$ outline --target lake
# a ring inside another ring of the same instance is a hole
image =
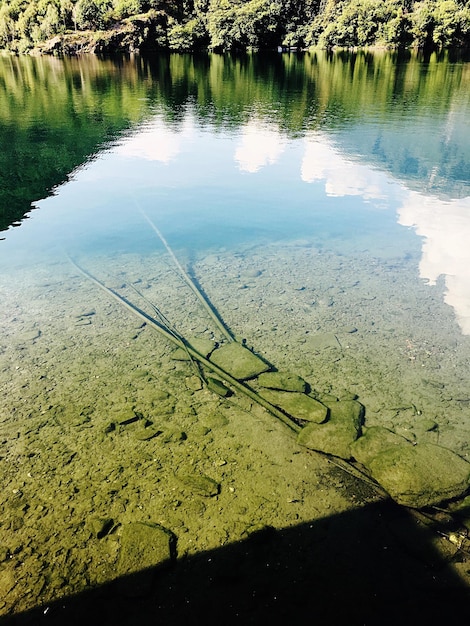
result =
[[[224,343],[233,336],[274,368],[306,380],[309,396],[325,404],[356,400],[365,408],[364,428],[384,427],[416,446],[439,445],[470,461],[470,124],[470,63],[447,55],[319,52],[309,54],[46,58],[0,57],[0,251],[1,375],[0,615],[21,614],[40,606],[42,616],[63,624],[62,607],[93,606],[108,615],[104,595],[78,596],[127,580],[113,601],[114,619],[126,614],[131,624],[139,596],[140,620],[157,614],[175,624],[185,605],[203,614],[204,579],[214,581],[218,620],[227,622],[228,596],[243,623],[259,623],[273,608],[275,581],[284,576],[289,594],[300,595],[296,575],[283,560],[288,553],[312,585],[319,574],[325,621],[345,618],[346,608],[327,592],[325,572],[338,576],[332,564],[341,564],[341,579],[352,599],[369,587],[378,599],[367,614],[374,620],[399,587],[425,597],[431,616],[442,607],[428,599],[436,580],[424,561],[406,561],[417,530],[406,516],[394,560],[380,562],[388,571],[387,581],[377,580],[377,554],[385,540],[376,528],[383,496],[340,462],[299,445],[284,422],[238,390],[224,398],[206,388],[207,372],[124,303],[123,298],[193,344]],[[144,570],[177,557],[184,585],[171,583],[153,604]],[[468,564],[463,556],[451,571],[438,570],[453,589],[462,578],[468,584]],[[228,339],[187,282],[189,276],[227,328]],[[322,543],[321,574],[311,569],[309,551]],[[265,550],[278,555],[272,578],[264,579]],[[346,607],[350,623],[363,623],[364,606]],[[292,617],[291,601],[279,591],[281,611]],[[256,548],[253,560],[245,562],[245,543]],[[298,617],[309,614],[305,603],[297,599]],[[398,604],[395,609],[417,610],[418,602]],[[367,541],[353,549],[357,530]],[[152,558],[154,544],[171,542]],[[441,559],[444,549],[432,547],[434,558]],[[217,561],[216,575],[207,565]]]

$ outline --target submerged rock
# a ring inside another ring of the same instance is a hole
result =
[[[255,377],[262,373],[271,369],[269,364],[240,344],[236,342],[232,342],[223,345],[215,350],[210,357],[210,360],[238,380],[247,380]]]
[[[280,372],[266,372],[259,375],[258,382],[261,387],[278,390],[305,393],[307,389],[307,384],[299,375]]]
[[[223,382],[218,379],[211,377],[207,377],[207,388],[211,391],[222,397],[227,397],[231,395],[231,391]]]
[[[153,568],[168,564],[175,558],[176,537],[172,532],[158,524],[135,522],[124,526],[122,531],[121,542],[117,571],[120,577],[140,573],[135,578],[123,581],[125,585],[125,591],[128,595],[135,596],[145,593],[149,590],[151,579],[149,568]]]
[[[317,352],[328,348],[341,348],[337,338],[335,334],[331,333],[318,333],[308,337],[306,341],[305,346],[306,351],[312,350]]]
[[[463,495],[468,489],[470,485],[470,464],[450,450],[433,444],[424,443],[415,445],[406,444],[388,449],[377,456],[370,462],[369,467],[373,478],[379,482],[395,501],[403,505],[415,508],[420,508],[438,504],[444,501]]]
[[[169,428],[164,430],[161,436],[161,441],[165,444],[169,443],[187,441],[187,434],[183,431],[177,428]]]
[[[329,404],[330,414],[328,421],[321,424],[311,423],[306,426],[300,431],[297,439],[299,443],[311,449],[330,454],[348,460],[352,457],[351,445],[360,435],[364,412],[364,407],[359,402],[352,400],[340,401]]]
[[[134,437],[138,440],[142,441],[146,441],[160,435],[164,431],[152,424],[148,426],[143,425],[134,432]]]
[[[355,441],[351,447],[353,457],[360,463],[368,468],[371,461],[380,454],[391,448],[404,445],[413,445],[401,436],[381,426],[375,426],[367,429],[364,435]]]
[[[213,352],[216,347],[216,343],[210,339],[204,338],[191,338],[187,341],[192,347],[204,357],[206,358]],[[191,360],[191,357],[185,349],[181,348],[177,348],[171,355],[174,360],[187,361]]]
[[[220,484],[211,478],[203,474],[181,474],[176,477],[181,483],[199,495],[206,497],[210,497],[218,495],[220,492]]]
[[[202,417],[203,425],[211,430],[217,428],[223,427],[229,424],[229,420],[226,416],[219,413],[212,413],[208,415]]]
[[[328,409],[324,404],[302,393],[281,391],[270,389],[265,389],[260,393],[264,398],[290,415],[295,418],[319,424],[323,422],[327,419]]]
[[[111,518],[92,517],[88,520],[87,524],[91,532],[96,538],[100,539],[106,536],[110,532],[114,525],[113,519]]]

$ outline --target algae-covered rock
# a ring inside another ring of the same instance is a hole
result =
[[[222,397],[227,397],[231,395],[231,391],[223,382],[218,379],[211,377],[207,377],[207,388],[211,391]]]
[[[191,346],[205,358],[215,349],[216,343],[210,339],[204,338],[191,338],[187,341]],[[183,361],[191,360],[190,356],[186,350],[182,348],[177,348],[171,355],[174,360],[178,360]]]
[[[320,351],[329,348],[339,348],[340,346],[337,338],[335,334],[331,333],[318,333],[308,337],[305,344],[305,349],[309,351]]]
[[[111,518],[92,517],[87,521],[87,525],[90,531],[96,538],[100,539],[106,536],[110,532],[114,525],[113,519]]]
[[[247,380],[253,378],[270,369],[270,365],[268,364],[249,350],[237,342],[230,342],[216,349],[210,356],[210,360],[238,380]]]
[[[175,557],[176,537],[172,532],[158,524],[135,522],[123,526],[117,571],[119,576],[133,574],[170,563]],[[125,591],[130,595],[139,595],[147,591],[151,581],[148,575],[143,574],[137,579],[129,583]]]
[[[375,426],[367,429],[365,433],[351,445],[352,456],[366,467],[369,467],[370,462],[378,455],[393,447],[405,445],[413,445],[401,436],[381,426]]]
[[[352,400],[346,400],[329,404],[330,414],[328,421],[321,424],[311,423],[306,426],[299,432],[297,442],[311,449],[330,454],[348,460],[352,457],[351,446],[360,434],[364,411],[364,407],[359,402]]]
[[[115,420],[119,426],[127,426],[136,422],[140,419],[133,407],[126,407],[117,412]]]
[[[438,504],[446,500],[458,497],[466,492],[470,485],[470,464],[450,450],[433,444],[424,443],[416,445],[404,445],[391,448],[375,457],[370,463],[370,470],[373,478],[379,482],[395,501],[403,505],[415,508],[419,508]]]
[[[351,459],[351,445],[358,436],[357,429],[351,424],[343,424],[329,421],[324,424],[319,424],[313,423],[309,424],[301,430],[298,436],[298,443],[314,450],[340,457],[347,460]]]
[[[211,429],[223,427],[229,424],[229,420],[226,416],[219,413],[212,413],[207,415],[202,418],[203,425]]]
[[[196,375],[192,375],[185,378],[185,384],[188,390],[193,391],[198,391],[202,389],[203,387],[203,383],[200,377]]]
[[[355,400],[341,400],[339,401],[330,403],[325,401],[325,404],[330,408],[330,415],[329,420],[338,423],[352,423],[359,432],[363,423],[365,410],[363,405],[359,402]]]
[[[187,440],[187,434],[183,431],[177,428],[169,428],[165,429],[161,435],[161,442],[165,444],[175,442],[181,442]]]
[[[146,441],[151,439],[163,433],[163,431],[155,425],[152,424],[147,426],[143,425],[134,432],[134,437],[138,440],[142,441]]]
[[[328,409],[325,405],[314,399],[302,393],[281,391],[272,389],[265,389],[260,393],[264,398],[293,417],[311,422],[320,423],[325,421],[328,413]]]
[[[261,387],[278,390],[304,393],[307,389],[307,384],[299,375],[281,372],[266,372],[261,374],[258,379],[258,382]]]
[[[180,482],[187,487],[189,487],[193,492],[205,497],[211,497],[219,494],[220,490],[220,484],[211,478],[203,474],[179,474],[177,477]]]

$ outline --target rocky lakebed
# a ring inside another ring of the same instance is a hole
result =
[[[451,623],[459,603],[468,603],[470,586],[470,393],[467,376],[470,359],[470,338],[462,336],[439,286],[427,285],[416,277],[416,259],[379,258],[338,254],[302,241],[257,246],[236,253],[221,249],[192,260],[191,271],[233,335],[225,338],[163,253],[80,259],[90,273],[151,316],[164,320],[202,357],[202,363],[84,277],[65,258],[26,269],[20,265],[0,279],[2,334],[0,341],[1,408],[0,413],[0,623],[165,623],[264,623],[268,619],[300,619],[315,613],[317,623],[395,623],[405,613],[410,620],[437,617]],[[397,262],[402,282],[396,283]]]

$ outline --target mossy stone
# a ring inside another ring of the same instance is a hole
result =
[[[134,522],[123,526],[117,572],[120,577],[140,574],[133,579],[123,581],[126,595],[137,596],[147,592],[151,583],[150,570],[170,563],[175,557],[176,536],[170,531],[159,524],[150,523]]]
[[[262,373],[271,369],[269,364],[240,344],[236,342],[232,342],[223,345],[215,350],[210,357],[210,360],[238,380],[247,380],[255,377]]]
[[[351,444],[357,439],[358,433],[356,428],[351,424],[336,423],[329,421],[323,424],[310,423],[300,431],[297,439],[298,443],[308,448],[343,458],[347,460],[351,459]]]
[[[281,391],[272,389],[265,389],[260,393],[264,398],[290,415],[298,419],[318,423],[322,423],[327,419],[328,409],[324,404],[302,393]]]
[[[203,474],[179,474],[177,477],[180,482],[187,487],[189,487],[191,491],[205,497],[210,497],[218,495],[220,491],[220,484],[213,479]]]
[[[355,400],[342,400],[334,402],[324,402],[329,407],[330,411],[329,421],[332,421],[336,423],[351,423],[359,432],[363,423],[365,411],[364,406],[359,402]]]
[[[299,375],[281,372],[266,372],[259,375],[258,382],[261,387],[278,390],[304,393],[307,389],[307,384]]]
[[[414,508],[419,508],[436,505],[446,500],[461,496],[467,491],[470,485],[470,464],[450,450],[434,444],[425,443],[414,445],[404,445],[391,448],[376,456],[370,463],[370,470],[373,478],[378,481],[397,503]]]
[[[408,445],[413,445],[401,436],[381,426],[375,426],[367,429],[365,433],[351,445],[352,456],[360,463],[368,468],[371,462],[375,457],[389,449],[397,446]]]
[[[340,401],[329,404],[330,414],[328,421],[322,424],[311,423],[306,426],[300,431],[297,439],[298,443],[312,449],[339,457],[348,460],[352,457],[351,445],[359,437],[364,413],[364,408],[359,402],[351,400]]]

